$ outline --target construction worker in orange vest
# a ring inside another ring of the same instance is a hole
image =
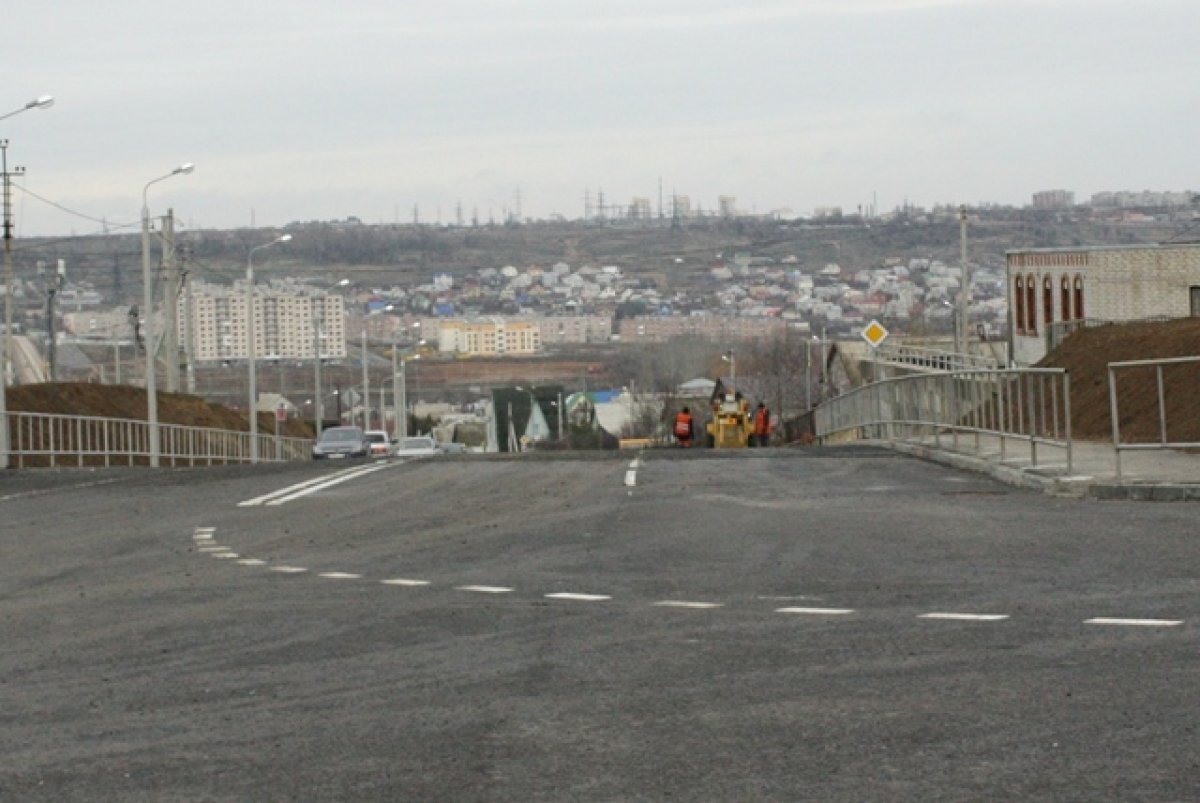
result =
[[[691,444],[694,433],[694,422],[688,407],[684,406],[681,411],[677,414],[673,429],[673,433],[680,448],[689,448]]]
[[[765,447],[769,446],[770,436],[770,413],[768,408],[760,401],[757,406],[754,416],[753,423],[753,433],[756,445],[760,447]]]

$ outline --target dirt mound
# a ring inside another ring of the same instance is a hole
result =
[[[147,397],[144,389],[121,385],[108,385],[63,382],[16,386],[8,389],[6,400],[9,411],[18,411],[145,420],[147,416]],[[243,413],[185,394],[159,393],[158,398],[158,418],[161,423],[240,431],[249,431],[249,421]],[[310,422],[288,419],[281,431],[283,435],[291,437],[313,437]],[[273,433],[275,424],[270,413],[259,415],[259,432]]]
[[[1191,318],[1165,322],[1114,324],[1080,330],[1067,337],[1059,347],[1040,362],[1039,366],[1062,368],[1069,370],[1071,386],[1072,435],[1085,439],[1111,439],[1112,433],[1107,366],[1109,362],[1200,356],[1200,319]],[[1159,417],[1156,371],[1151,366],[1117,370],[1117,381],[1119,421],[1122,442],[1156,442],[1159,438]],[[1163,378],[1168,442],[1200,442],[1200,366],[1199,362],[1164,367]]]

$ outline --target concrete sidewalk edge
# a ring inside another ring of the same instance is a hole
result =
[[[871,443],[911,456],[959,469],[984,474],[1008,485],[1042,492],[1054,496],[1103,500],[1155,501],[1200,501],[1200,484],[1143,481],[1122,483],[1083,475],[1066,475],[1046,466],[1022,466],[1006,465],[996,460],[907,442],[878,440]]]

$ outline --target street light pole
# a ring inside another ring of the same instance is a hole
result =
[[[142,222],[143,316],[145,321],[143,329],[143,341],[146,354],[145,363],[145,387],[147,398],[147,413],[149,464],[153,467],[159,466],[160,444],[158,425],[156,374],[156,344],[153,328],[154,301],[153,286],[150,264],[150,246],[149,242],[150,220],[148,205],[148,190],[151,185],[180,174],[190,174],[194,169],[193,163],[185,163],[169,173],[147,182],[142,191]]]
[[[365,321],[362,330],[362,355],[363,421],[363,430],[370,429],[370,414],[369,377],[367,360],[368,358],[368,341]]]
[[[5,288],[5,333],[3,358],[0,362],[0,470],[9,467],[10,433],[7,411],[7,386],[11,380],[12,354],[12,338],[14,291],[14,275],[11,251],[11,240],[12,236],[10,175],[7,166],[7,140],[0,140],[0,152],[2,156],[3,208],[3,237]],[[53,96],[45,95],[31,101],[19,109],[0,115],[0,121],[30,109],[51,107],[54,101]]]
[[[255,252],[291,240],[291,234],[284,234],[269,242],[250,249],[247,260],[245,304],[247,317],[247,339],[248,373],[249,377],[248,392],[250,435],[250,463],[257,463],[259,458],[258,441],[258,423],[256,409],[256,340],[254,306],[254,288],[253,257]]]
[[[312,305],[312,315],[314,335],[314,364],[315,436],[319,439],[322,431],[324,411],[321,372],[321,342],[322,328],[324,321],[324,295],[321,299],[322,305],[321,312],[319,316],[315,298]],[[335,287],[343,287],[349,284],[349,279],[343,279],[333,285]]]

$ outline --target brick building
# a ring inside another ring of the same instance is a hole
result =
[[[1007,253],[1007,290],[1011,339],[1010,352],[1018,366],[1037,363],[1072,328],[1088,322],[1118,322],[1160,317],[1175,318],[1200,315],[1200,243],[1013,250]]]

